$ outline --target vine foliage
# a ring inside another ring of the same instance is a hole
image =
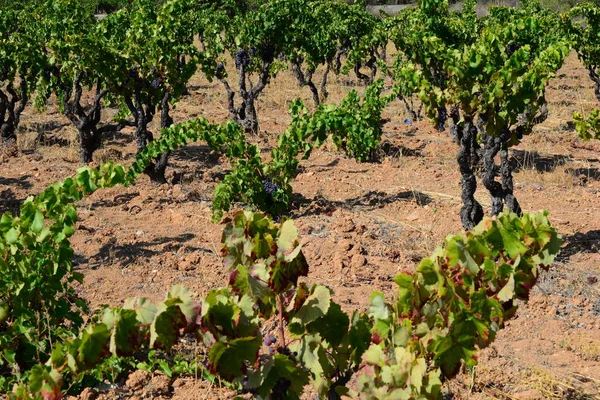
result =
[[[299,278],[309,273],[293,221],[285,219],[277,224],[263,214],[240,211],[225,228],[222,241],[223,266],[230,271],[229,285],[198,298],[181,286],[174,286],[162,303],[154,304],[143,298],[128,300],[123,307],[105,309],[74,338],[55,343],[48,362],[33,367],[28,373],[27,383],[16,385],[10,397],[20,399],[41,398],[58,400],[67,381],[91,369],[105,358],[131,355],[142,349],[170,349],[184,333],[195,335],[200,345],[205,347],[205,368],[240,390],[266,398],[300,398],[306,386],[312,384],[322,397],[335,398],[345,395],[373,398],[440,399],[443,380],[455,376],[462,364],[475,365],[477,351],[492,342],[505,320],[514,314],[517,298],[526,300],[541,271],[549,266],[560,248],[560,237],[548,222],[546,213],[519,217],[513,214],[500,215],[497,219],[487,219],[466,235],[449,236],[442,247],[421,262],[415,273],[401,273],[395,279],[398,294],[389,303],[381,292],[372,293],[369,312],[347,314],[332,298],[333,293],[325,286],[299,283]],[[357,393],[346,385],[354,374],[359,374]]]

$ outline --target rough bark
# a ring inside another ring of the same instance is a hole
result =
[[[506,205],[509,209],[515,213],[520,216],[522,215],[522,210],[514,194],[514,187],[512,173],[512,167],[510,164],[508,156],[508,148],[506,143],[503,143],[502,147],[500,151],[501,168],[502,184],[502,188],[504,192],[504,201]]]
[[[150,163],[144,172],[148,175],[153,183],[162,184],[167,182],[165,175],[167,165],[170,154],[169,150],[156,158]],[[162,129],[170,127],[173,123],[173,119],[170,114],[170,106],[169,101],[170,97],[170,93],[166,91],[161,101],[161,122],[160,127]],[[151,136],[150,141],[154,140]]]
[[[326,66],[321,82],[320,86],[321,96],[323,100],[327,99],[329,94],[327,90],[327,88],[328,76],[331,69],[331,63],[327,61]]]
[[[478,162],[476,148],[478,147],[476,141],[477,129],[473,123],[471,117],[465,116],[465,121],[461,125],[457,127],[457,136],[460,146],[457,158],[461,175],[461,197],[463,204],[460,213],[462,223],[464,228],[469,230],[475,227],[483,218],[483,208],[474,197],[477,186],[476,178],[472,166]]]
[[[319,107],[320,101],[319,93],[318,89],[312,80],[314,72],[313,70],[309,70],[303,71],[300,60],[296,60],[291,62],[291,70],[293,74],[296,78],[298,82],[299,87],[308,86],[311,91],[315,107]]]
[[[412,98],[407,98],[401,95],[397,95],[398,100],[402,101],[408,114],[409,114],[412,121],[417,121],[422,120],[423,116],[422,113],[422,109],[423,107],[422,102],[418,108],[416,108],[414,102]]]
[[[20,117],[25,108],[28,98],[28,84],[24,76],[21,76],[18,92],[10,82],[6,88],[7,95],[4,91],[0,90],[0,135],[3,145],[7,146],[16,143],[17,137],[17,131],[20,121]]]
[[[259,132],[259,123],[255,105],[256,101],[270,80],[270,69],[272,62],[263,61],[256,86],[249,78],[245,65],[240,65],[238,72],[239,78],[239,89],[240,105],[236,107],[235,102],[235,92],[224,77],[220,78],[227,92],[229,116],[232,120],[242,126],[245,132],[255,134]]]
[[[495,179],[498,174],[499,170],[498,166],[495,163],[495,158],[502,146],[502,138],[491,136],[485,136],[484,152],[483,159],[484,170],[482,178],[482,183],[490,193],[492,205],[491,208],[491,215],[495,216],[502,212],[504,204],[504,190],[501,183],[497,182]]]
[[[83,91],[81,81],[83,74],[79,73],[76,77],[71,88],[64,93],[63,102],[64,114],[73,124],[78,132],[80,147],[80,161],[84,163],[91,163],[93,153],[101,146],[103,130],[98,130],[97,126],[101,119],[101,103],[102,99],[108,92],[108,90],[100,90],[100,82],[98,82],[94,99],[92,106],[87,112],[81,104],[81,99]]]

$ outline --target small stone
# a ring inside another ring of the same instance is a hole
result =
[[[353,270],[357,270],[362,268],[366,263],[366,259],[363,255],[359,254],[356,254],[352,257],[350,265]]]
[[[348,251],[353,247],[353,243],[350,240],[346,239],[345,239],[338,241],[339,251],[343,252],[347,252]]]
[[[133,390],[141,389],[150,378],[150,373],[146,371],[142,370],[137,370],[130,374],[126,382],[126,386]]]
[[[185,385],[185,380],[179,378],[175,380],[172,385],[175,388],[177,388]]]
[[[80,400],[92,400],[96,399],[97,395],[97,394],[94,390],[94,389],[87,387],[89,388],[85,388],[81,393],[79,397]]]
[[[344,233],[348,233],[354,231],[356,228],[354,222],[351,218],[344,218],[338,225],[339,231]]]
[[[170,391],[170,378],[164,375],[154,375],[151,380],[146,389],[151,389],[154,394],[161,395],[167,395]]]
[[[139,237],[144,235],[144,231],[143,230],[139,230],[135,233],[137,234],[135,235]]]

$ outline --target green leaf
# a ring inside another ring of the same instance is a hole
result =
[[[302,306],[291,319],[291,323],[298,323],[304,325],[306,325],[324,316],[328,312],[331,302],[331,294],[329,289],[320,285],[315,285],[311,291],[311,295],[306,300]]]
[[[382,292],[375,291],[371,293],[370,310],[369,315],[377,319],[382,320],[387,320],[389,317],[389,310],[388,306],[385,301],[385,298]]]

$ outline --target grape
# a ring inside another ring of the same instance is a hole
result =
[[[257,52],[257,49],[254,47],[250,47],[250,55],[251,57],[255,57]]]
[[[270,336],[266,336],[263,341],[263,344],[268,347],[269,346],[276,343],[276,338],[272,335],[268,335]]]
[[[151,84],[151,86],[155,89],[159,89],[162,85],[162,84],[159,79],[154,79]]]
[[[250,57],[245,49],[241,49],[236,52],[235,56],[235,60],[236,68],[239,69],[242,67],[247,67],[250,63]]]
[[[137,75],[137,66],[135,66],[130,69],[129,69],[128,73],[129,71],[129,76],[132,77],[136,77]]]
[[[445,127],[445,125],[447,118],[447,112],[446,108],[442,108],[439,110],[438,125],[438,129],[439,131],[443,131]]]
[[[263,187],[266,193],[271,196],[276,192],[281,189],[279,185],[273,182],[269,179],[266,179],[263,184]]]
[[[515,52],[520,49],[521,45],[517,43],[513,43],[513,44],[508,45],[506,49],[506,52],[509,57]]]
[[[218,63],[216,67],[215,75],[218,79],[222,79],[224,76],[225,68],[223,64],[222,63]]]

